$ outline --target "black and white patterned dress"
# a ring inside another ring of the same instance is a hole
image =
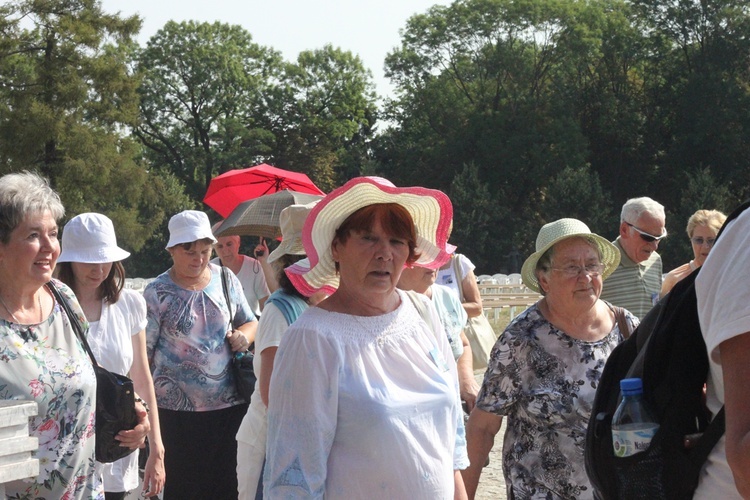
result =
[[[488,368],[477,401],[477,408],[508,418],[503,450],[503,470],[510,497],[516,499],[594,498],[584,467],[584,446],[587,426],[598,382],[608,356],[622,339],[617,324],[607,336],[595,343],[572,338],[546,321],[535,304],[521,314],[507,327],[493,348]],[[632,330],[639,320],[629,313],[625,314]]]

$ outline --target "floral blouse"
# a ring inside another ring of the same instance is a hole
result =
[[[241,284],[234,274],[229,271],[227,284],[232,307],[231,319],[222,287],[221,268],[210,263],[211,281],[203,290],[193,291],[182,288],[174,283],[167,272],[163,273],[147,286],[144,292],[147,308],[147,324],[146,328],[147,354],[154,382],[158,406],[167,410],[182,411],[211,411],[245,403],[244,399],[237,393],[231,368],[232,351],[226,338],[230,320],[235,328],[256,320],[243,293]]]
[[[489,364],[476,404],[478,408],[494,414],[508,417],[503,449],[503,469],[506,482],[515,499],[593,498],[593,491],[584,468],[584,447],[587,427],[598,382],[608,356],[623,338],[617,325],[607,336],[595,343],[574,339],[555,327],[544,318],[537,306],[533,305],[515,319],[506,329],[492,349]],[[638,323],[638,319],[626,310],[626,317],[632,331]]]
[[[6,499],[104,499],[101,484],[95,477],[94,446],[96,380],[90,359],[79,342],[64,310],[56,303],[53,310],[45,321],[36,325],[20,325],[0,319],[0,399],[35,400],[38,405],[38,415],[29,419],[30,435],[38,438],[39,448],[33,456],[39,460],[39,475],[34,478],[6,483]],[[85,321],[79,305],[70,289],[59,281],[55,281],[56,285],[69,300],[73,311],[85,326]]]

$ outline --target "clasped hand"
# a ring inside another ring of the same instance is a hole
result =
[[[231,348],[233,352],[243,352],[247,350],[249,346],[249,342],[247,338],[241,331],[237,330],[233,330],[228,332],[226,336],[230,343]]]
[[[142,403],[136,402],[135,407],[136,414],[138,418],[138,423],[133,429],[121,431],[115,436],[115,439],[120,442],[120,446],[126,447],[131,449],[142,448],[145,446],[145,439],[151,428],[150,422],[148,418],[148,413]]]

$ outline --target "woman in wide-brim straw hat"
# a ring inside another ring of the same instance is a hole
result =
[[[455,360],[434,308],[414,294],[436,331],[431,329],[406,293],[395,289],[403,267],[415,263],[427,267],[438,267],[449,258],[444,249],[452,218],[452,207],[445,193],[420,187],[400,188],[381,178],[355,178],[329,194],[314,207],[304,224],[302,239],[310,265],[293,264],[286,272],[298,288],[308,294],[324,288],[333,295],[303,313],[284,335],[277,353],[269,393],[267,455],[263,480],[265,498],[313,497],[340,498],[450,498],[457,488],[463,492],[460,474],[454,474],[457,423],[461,421]]]
[[[626,311],[616,315],[616,308],[599,299],[603,282],[618,266],[620,258],[617,248],[605,239],[593,233],[580,220],[565,218],[543,225],[536,240],[536,251],[524,262],[521,273],[524,285],[544,295],[542,299],[522,313],[506,328],[493,349],[485,377],[467,427],[470,466],[464,477],[469,494],[476,490],[481,468],[504,416],[508,418],[504,441],[513,445],[504,449],[503,459],[506,484],[517,499],[526,496],[528,491],[535,491],[539,495],[590,498],[592,490],[584,466],[584,439],[598,380],[611,351],[638,324],[638,319]]]

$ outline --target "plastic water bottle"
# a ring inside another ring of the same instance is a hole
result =
[[[652,413],[643,399],[643,387],[641,378],[630,378],[621,380],[620,385],[622,396],[622,400],[613,417],[611,427],[615,457],[627,457],[647,449],[659,427]]]

